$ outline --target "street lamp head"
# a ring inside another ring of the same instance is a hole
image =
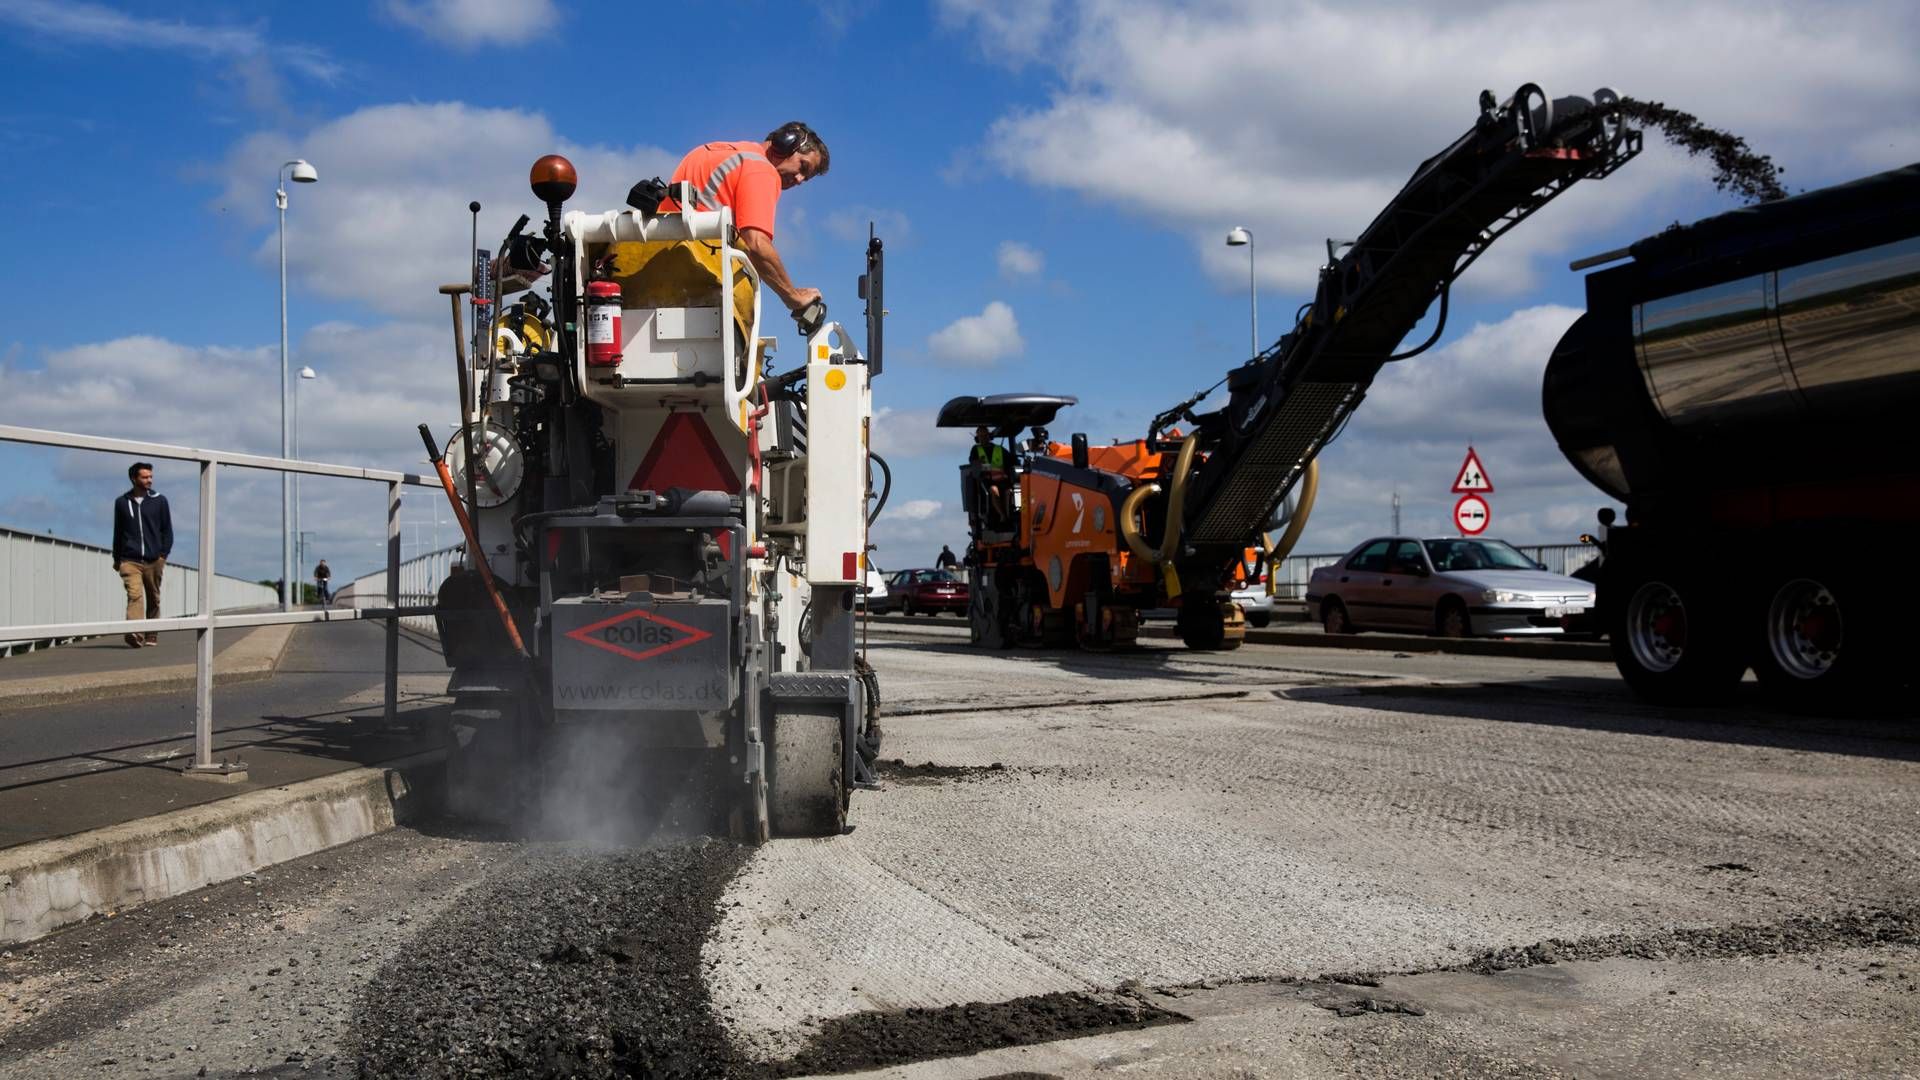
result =
[[[282,168],[291,167],[290,179],[299,183],[310,183],[317,182],[318,178],[317,172],[313,166],[303,159],[297,159],[286,163]]]
[[[1243,246],[1251,244],[1253,239],[1251,232],[1243,227],[1235,227],[1226,235],[1226,245],[1231,246]]]
[[[317,378],[316,372],[309,366],[303,366],[299,372],[299,378],[306,380],[312,380]]]

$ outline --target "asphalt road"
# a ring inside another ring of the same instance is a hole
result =
[[[1920,1074],[1920,730],[1909,720],[1850,722],[1769,711],[1753,693],[1736,708],[1680,713],[1635,704],[1604,665],[1253,647],[1218,656],[1154,647],[1123,655],[972,651],[949,628],[874,636],[873,656],[886,698],[886,791],[857,793],[848,836],[744,850],[707,842],[608,852],[520,841],[450,822],[397,831],[236,882],[85,925],[0,957],[0,1076],[356,1075],[787,1075],[868,1068],[902,1078],[1026,1075],[1896,1076]]]

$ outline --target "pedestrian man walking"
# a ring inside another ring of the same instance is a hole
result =
[[[330,605],[331,601],[330,582],[331,572],[325,560],[321,559],[314,569],[313,573],[320,602],[323,606]]]
[[[949,569],[959,566],[959,561],[956,555],[951,551],[950,546],[943,544],[941,551],[936,560],[936,567],[942,569]]]
[[[114,501],[112,559],[127,595],[126,620],[159,618],[163,572],[173,541],[170,509],[165,496],[154,492],[153,464],[137,461],[127,469],[132,487]],[[157,634],[129,634],[124,638],[130,647],[158,645]]]

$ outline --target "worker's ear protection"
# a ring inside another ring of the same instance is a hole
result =
[[[789,122],[778,129],[769,137],[769,149],[775,155],[782,158],[790,157],[813,146],[813,134],[805,125],[798,122]]]

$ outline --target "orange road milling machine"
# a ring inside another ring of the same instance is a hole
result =
[[[1627,122],[1612,91],[1555,99],[1528,83],[1503,103],[1484,92],[1474,127],[1425,163],[1355,241],[1330,242],[1315,297],[1301,307],[1291,330],[1214,385],[1154,417],[1144,439],[1112,446],[1089,446],[1083,434],[1062,445],[1020,433],[1049,424],[1075,398],[1028,394],[954,398],[939,411],[939,427],[986,428],[1001,447],[991,461],[963,465],[961,483],[973,543],[968,554],[971,638],[983,647],[1077,643],[1095,650],[1133,641],[1141,611],[1173,607],[1181,639],[1194,649],[1233,649],[1244,639],[1244,620],[1226,595],[1237,583],[1264,580],[1296,541],[1311,509],[1317,482],[1316,456],[1341,430],[1384,365],[1425,352],[1444,331],[1450,285],[1499,237],[1579,180],[1605,177],[1641,151],[1641,133]],[[1437,299],[1441,307],[1431,339],[1402,353],[1394,351]],[[1195,410],[1222,383],[1226,401],[1209,413]]]

